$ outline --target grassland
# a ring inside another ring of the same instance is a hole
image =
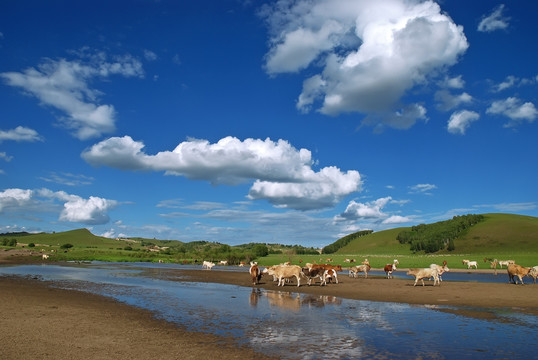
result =
[[[490,269],[490,262],[483,259],[513,260],[524,266],[538,266],[538,218],[511,214],[484,214],[485,219],[467,230],[454,241],[455,251],[442,250],[434,254],[412,253],[409,244],[400,244],[396,237],[399,232],[408,228],[398,228],[376,232],[356,238],[333,254],[299,255],[292,247],[278,252],[278,246],[269,246],[272,253],[266,256],[254,256],[244,245],[234,246],[206,242],[184,243],[177,241],[135,238],[131,239],[112,239],[96,236],[86,229],[81,229],[58,233],[26,234],[16,236],[18,247],[28,247],[30,243],[35,244],[34,250],[53,254],[53,261],[79,260],[78,261],[160,261],[180,263],[191,262],[195,260],[212,260],[233,259],[236,263],[255,258],[262,265],[271,265],[289,261],[295,264],[314,263],[325,263],[329,257],[334,264],[349,265],[344,259],[355,259],[359,264],[367,257],[373,268],[380,268],[396,259],[400,261],[400,268],[425,267],[434,262],[441,263],[446,260],[451,268],[463,268],[462,259],[477,260],[480,268]],[[7,238],[13,237],[8,234],[2,237]],[[73,245],[66,248],[66,244]],[[0,247],[6,249],[10,247]]]

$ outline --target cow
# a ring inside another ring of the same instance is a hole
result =
[[[466,264],[468,268],[469,269],[474,266],[476,270],[477,268],[477,261],[472,261],[468,260],[464,259],[466,260],[462,260],[462,262],[465,266]]]
[[[44,260],[49,259],[49,255],[45,254],[42,254],[42,259]]]
[[[307,279],[307,284],[310,286],[313,279],[317,278],[318,276],[321,280],[323,286],[324,281],[323,277],[324,275],[325,269],[320,267],[313,268],[309,267],[305,267],[301,269],[303,274]]]
[[[516,281],[515,277],[519,278],[520,283],[523,284],[523,282],[522,278],[525,276],[529,275],[529,274],[533,268],[531,267],[523,267],[519,265],[515,264],[510,264],[507,266],[507,270],[509,278],[509,283],[512,283],[517,284],[517,279]]]
[[[448,272],[449,270],[449,268],[447,266],[447,260],[443,261],[443,266],[442,266],[435,264],[430,264],[430,268],[435,269],[437,269],[440,282],[441,280],[442,282],[442,278],[441,276],[444,272]]]
[[[320,268],[326,271],[330,270],[334,270],[331,277],[334,276],[336,284],[337,282],[338,284],[338,280],[337,273],[338,271],[342,271],[342,267],[341,265],[321,264],[315,264],[307,263],[305,266],[311,270],[316,268]]]
[[[359,272],[364,272],[365,276],[366,279],[369,272],[371,268],[369,264],[364,264],[362,265],[350,267],[349,272],[349,276],[352,277],[357,277]]]
[[[416,285],[419,279],[422,283],[422,286],[424,286],[424,282],[423,280],[424,278],[428,279],[433,277],[434,281],[434,287],[436,283],[440,286],[439,274],[438,270],[435,268],[414,268],[408,270],[407,275],[415,276],[415,281],[413,286],[417,286]]]
[[[297,280],[297,286],[300,287],[300,278],[304,276],[301,267],[297,265],[275,265],[264,269],[263,272],[273,276],[278,280],[277,286],[284,286],[285,280],[291,278],[295,277]]]
[[[257,285],[259,282],[262,276],[262,272],[259,269],[257,265],[257,263],[252,263],[251,261],[251,266],[249,270],[249,272],[251,276],[253,284],[253,285]]]
[[[384,270],[387,276],[387,279],[393,278],[392,273],[392,272],[397,270],[397,265],[399,265],[399,261],[397,259],[393,259],[393,264],[389,264],[385,265]]]
[[[211,270],[212,267],[215,266],[215,263],[208,261],[203,261],[203,269],[206,269]]]
[[[228,261],[226,260],[221,260],[220,262],[219,260],[219,265],[224,265],[224,266],[228,265]]]

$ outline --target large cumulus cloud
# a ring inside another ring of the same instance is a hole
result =
[[[226,137],[215,143],[199,139],[190,139],[181,143],[171,151],[161,151],[154,155],[146,154],[143,150],[144,144],[128,136],[111,138],[97,143],[82,153],[83,159],[95,166],[108,166],[124,170],[163,171],[169,175],[183,176],[190,179],[208,181],[214,184],[225,184],[232,185],[254,181],[248,195],[252,199],[265,199],[278,206],[304,210],[332,206],[348,194],[358,191],[361,185],[361,176],[355,169],[344,172],[333,166],[323,168],[316,172],[312,167],[313,163],[310,150],[304,149],[296,149],[288,142],[284,140],[273,141],[269,139],[246,139],[242,141],[234,137]]]
[[[438,4],[432,1],[368,0],[335,0],[297,1],[281,0],[271,6],[267,6],[262,13],[267,20],[271,31],[270,48],[266,56],[265,68],[268,73],[273,75],[288,72],[297,72],[312,65],[320,65],[320,71],[305,80],[297,102],[298,109],[306,112],[315,107],[324,114],[335,115],[346,112],[370,113],[369,125],[382,124],[398,128],[409,128],[419,119],[425,119],[425,109],[419,104],[401,104],[402,97],[416,85],[427,81],[429,76],[457,62],[459,56],[469,47],[462,27],[455,24],[449,16],[442,12]],[[395,113],[404,114],[399,121]]]

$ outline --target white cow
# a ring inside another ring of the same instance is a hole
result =
[[[206,269],[211,270],[211,268],[215,266],[215,263],[208,261],[203,261],[203,269]]]
[[[411,269],[410,268],[406,275],[411,275],[415,277],[414,287],[417,284],[418,280],[422,280],[422,286],[424,286],[424,282],[423,280],[424,278],[428,279],[433,277],[434,281],[434,287],[436,283],[440,286],[439,274],[437,269],[427,268],[419,269],[421,268],[417,269]]]

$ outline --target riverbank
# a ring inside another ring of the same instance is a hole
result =
[[[129,306],[104,297],[76,291],[65,290],[51,287],[45,282],[14,277],[0,277],[0,301],[3,310],[0,314],[0,322],[2,326],[0,358],[13,360],[38,359],[93,359],[144,360],[154,358],[169,360],[210,358],[229,359],[272,359],[247,348],[238,346],[231,340],[204,333],[186,331],[166,321],[155,319],[151,312]]]

